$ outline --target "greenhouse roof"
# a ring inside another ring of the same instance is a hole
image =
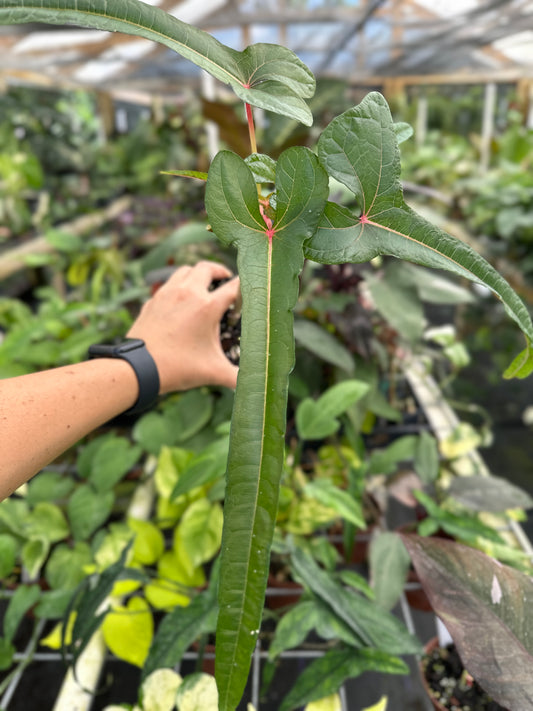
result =
[[[158,6],[182,20],[207,30],[226,45],[239,49],[256,42],[272,42],[282,44],[295,51],[317,76],[343,77],[353,83],[370,83],[376,78],[444,75],[454,80],[482,81],[533,78],[533,0],[201,0],[149,0],[149,4]],[[199,73],[196,67],[167,48],[144,39],[118,34],[68,26],[36,25],[0,26],[1,80],[65,86],[95,86],[105,89],[136,89],[152,93],[173,92],[185,83],[196,79]]]

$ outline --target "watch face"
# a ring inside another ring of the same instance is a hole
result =
[[[144,347],[144,341],[140,339],[132,339],[128,339],[116,345],[104,344],[94,344],[89,349],[89,353],[91,357],[119,357],[130,352]]]
[[[121,343],[115,347],[115,353],[127,353],[134,350],[144,347],[145,344],[143,340],[137,339],[131,338],[133,339],[128,339]]]

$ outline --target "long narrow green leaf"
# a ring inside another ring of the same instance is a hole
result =
[[[72,664],[75,671],[77,661],[94,633],[100,626],[109,608],[102,609],[103,604],[110,594],[113,586],[124,570],[125,563],[131,544],[130,542],[124,549],[119,559],[108,568],[103,571],[96,581],[91,578],[86,578],[80,585],[77,592],[73,596],[65,614],[62,632],[62,653],[71,652],[73,657]],[[71,641],[68,646],[66,642],[66,634],[70,614],[75,610],[77,614],[73,627]]]
[[[528,346],[522,360],[507,374],[525,377],[533,368],[533,358],[528,345],[533,338],[533,325],[527,309],[510,286],[491,265],[466,244],[452,237],[417,214],[404,202],[400,178],[400,157],[394,126],[386,100],[378,93],[372,92],[356,107],[335,118],[323,132],[318,143],[319,157],[329,174],[345,185],[357,199],[362,214],[355,214],[346,208],[328,202],[320,227],[306,247],[306,256],[321,263],[366,262],[379,255],[389,255],[433,268],[444,269],[489,287],[501,300],[506,310],[526,335]]]
[[[222,711],[234,710],[241,698],[260,626],[269,564],[269,556],[277,511],[279,482],[283,463],[288,377],[294,362],[293,310],[298,296],[298,276],[303,265],[303,243],[315,230],[327,197],[327,176],[314,154],[303,148],[291,148],[280,156],[276,170],[276,211],[273,217],[261,212],[254,178],[248,166],[235,154],[223,151],[213,161],[207,182],[206,203],[209,219],[215,233],[226,244],[238,247],[238,263],[243,301],[240,369],[233,411],[224,513],[217,649],[216,673]]]
[[[331,650],[308,666],[299,677],[295,685],[284,699],[280,707],[280,711],[289,711],[337,692],[347,679],[356,677],[367,671],[373,671],[391,674],[407,674],[409,670],[406,664],[401,660],[387,653],[373,649],[365,649],[341,648]]]
[[[311,556],[295,546],[291,553],[291,565],[300,580],[333,611],[357,636],[365,646],[372,647],[394,654],[420,653],[420,646],[417,640],[409,634],[398,618],[388,613],[372,601],[344,588],[316,563]]]
[[[209,34],[183,22],[159,8],[136,0],[0,0],[0,24],[15,24],[37,22],[63,25],[70,24],[139,36],[165,45],[208,72],[221,81],[230,85],[238,97],[251,104],[298,120],[307,125],[312,123],[311,113],[303,99],[312,97],[315,87],[315,80],[309,69],[289,49],[268,44],[251,45],[241,52],[226,47]]]

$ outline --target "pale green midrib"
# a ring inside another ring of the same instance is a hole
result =
[[[36,4],[29,6],[26,4],[20,7],[4,8],[0,7],[0,10],[10,11],[16,15],[22,10],[26,10],[31,9],[39,14],[44,13],[53,12],[58,14],[63,12],[67,14],[97,17],[116,21],[129,26],[138,28],[146,32],[165,39],[180,47],[183,47],[196,56],[203,58],[204,62],[226,74],[228,78],[228,83],[235,82],[245,89],[243,81],[223,67],[189,45],[161,32],[116,15],[93,12],[78,9],[53,7],[45,8]],[[165,14],[165,19],[176,22],[186,27],[189,26],[171,15]],[[63,24],[60,22],[52,22],[48,20],[52,24]],[[202,66],[193,60],[189,60],[200,66]],[[155,12],[160,8],[152,8]],[[168,46],[165,41],[160,43]],[[221,45],[219,46],[223,49],[228,49]],[[105,28],[98,28],[105,32]],[[31,20],[25,19],[24,22],[28,22]]]
[[[270,359],[271,311],[272,264],[272,259],[273,239],[269,240],[267,272],[267,313],[266,353],[264,377],[264,390],[263,407],[261,431],[261,446],[259,454],[259,475],[257,479],[256,494],[253,511],[251,531],[255,530],[256,517],[258,504],[260,484],[263,468],[264,445],[268,387]],[[233,669],[235,669],[236,647],[234,647],[234,651],[231,659],[230,666],[229,682],[226,687],[228,691],[224,700],[224,708],[226,708],[227,700],[232,687]],[[250,544],[248,548],[246,563],[246,570],[250,569],[251,552],[254,538],[250,537]],[[240,612],[238,620],[238,630],[241,631],[244,606],[245,594],[242,598],[243,602],[240,607]],[[249,576],[247,576],[244,592],[248,589]]]

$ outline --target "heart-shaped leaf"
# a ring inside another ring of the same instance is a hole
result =
[[[205,711],[208,709],[216,709],[218,706],[218,694],[215,680],[210,674],[204,673],[196,673],[187,677],[178,689],[176,696],[176,706],[179,711]]]
[[[533,618],[531,611],[533,603],[533,583],[530,577],[514,569],[501,564],[484,554],[469,547],[442,539],[411,536],[403,538],[421,582],[437,615],[442,619],[453,639],[464,665],[484,690],[503,706],[510,709],[529,709],[533,703]]]
[[[142,685],[140,695],[144,711],[173,711],[175,704],[176,693],[182,682],[182,677],[174,671],[170,669],[158,669],[147,678]]]
[[[178,19],[158,7],[136,0],[0,0],[0,24],[39,22],[62,25],[69,24],[138,36],[163,44],[197,65],[231,87],[239,98],[250,104],[296,119],[307,125],[312,123],[311,113],[304,100],[314,95],[315,85],[314,76],[293,52],[283,47],[270,44],[254,44],[240,52],[225,46],[209,34]]]
[[[306,256],[321,263],[366,262],[380,255],[389,255],[436,269],[445,269],[488,287],[500,298],[506,310],[523,331],[528,342],[526,350],[507,372],[508,376],[525,377],[533,368],[533,360],[528,346],[533,337],[533,325],[527,309],[513,290],[491,265],[467,245],[427,221],[407,206],[403,198],[400,176],[400,157],[395,129],[387,102],[380,93],[374,92],[367,95],[359,105],[335,118],[322,133],[318,143],[318,155],[329,174],[348,188],[356,197],[361,214],[328,202],[320,227],[306,246]]]
[[[216,668],[221,710],[234,709],[241,698],[260,626],[269,564],[269,557],[276,517],[280,478],[283,463],[288,377],[294,362],[293,310],[298,296],[298,277],[303,265],[303,244],[314,233],[328,194],[327,175],[312,152],[304,148],[290,148],[281,155],[276,166],[276,209],[260,204],[253,175],[246,163],[233,153],[222,152],[213,160],[207,181],[206,202],[209,220],[217,237],[226,244],[237,246],[243,303],[240,368],[233,412],[224,513]]]
[[[113,492],[109,491],[97,493],[91,485],[86,484],[80,486],[71,497],[68,503],[67,508],[68,515],[75,540],[86,540],[101,525],[107,520],[113,506],[114,500]]]
[[[148,603],[141,597],[132,597],[125,606],[117,606],[105,616],[102,626],[102,630],[106,644],[117,657],[142,668],[151,644],[153,635],[153,620]]]
[[[323,505],[334,510],[342,519],[351,523],[360,529],[364,529],[366,525],[361,505],[357,499],[345,490],[341,489],[328,479],[318,479],[307,484],[304,489],[305,495],[318,501]]]
[[[195,596],[187,608],[177,607],[167,614],[159,625],[143,668],[141,678],[145,679],[156,669],[164,667],[172,667],[178,664],[188,647],[201,635],[213,632],[215,625],[217,613],[216,597],[218,584],[218,558],[211,572],[210,583],[208,589]]]
[[[336,432],[341,423],[336,419],[353,404],[366,395],[370,388],[367,382],[355,380],[346,380],[331,387],[315,401],[310,398],[304,399],[297,408],[296,415],[296,423],[298,434],[302,439],[312,440],[325,438]]]

